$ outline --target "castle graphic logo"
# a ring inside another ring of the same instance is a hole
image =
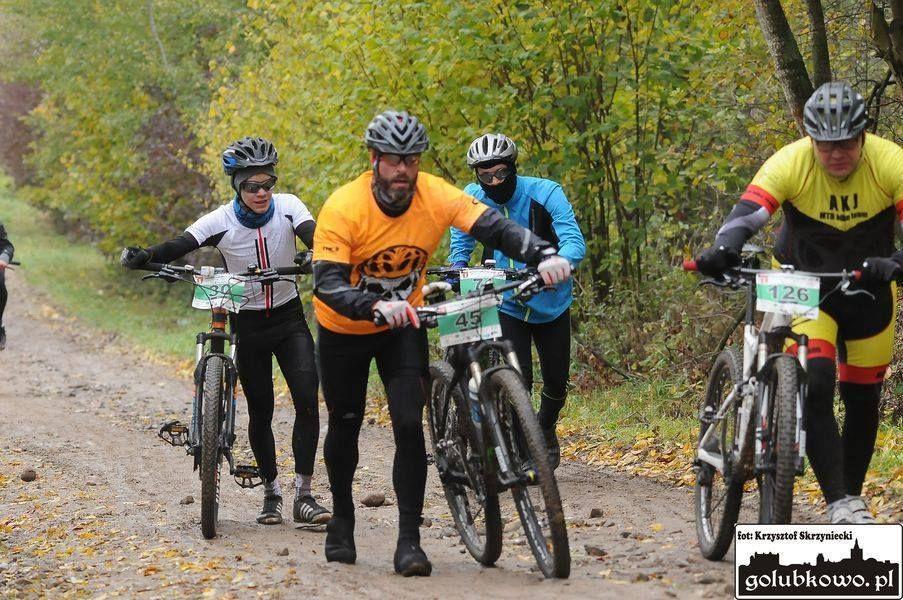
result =
[[[735,537],[735,594],[738,599],[753,598],[803,598],[824,599],[875,598],[899,600],[903,597],[903,524],[883,525],[737,525]]]

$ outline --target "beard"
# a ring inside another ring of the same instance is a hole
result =
[[[416,186],[416,178],[410,178],[404,175],[398,175],[389,180],[381,178],[378,173],[374,173],[371,187],[378,205],[388,216],[398,216],[404,213],[410,205],[414,195]],[[405,183],[404,187],[392,187],[396,183]]]

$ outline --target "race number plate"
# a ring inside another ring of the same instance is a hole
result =
[[[466,294],[482,288],[490,280],[494,287],[498,287],[506,282],[505,272],[496,269],[474,268],[462,269],[460,273],[460,285],[461,295]]]
[[[476,299],[464,299],[444,304],[445,314],[438,316],[439,345],[444,348],[464,343],[501,338],[501,328],[497,309],[499,302],[498,298],[489,296]]]
[[[209,276],[195,274],[195,280],[199,285],[195,287],[192,307],[200,309],[223,308],[231,312],[239,312],[244,296],[244,283],[229,273],[220,273]]]
[[[819,305],[820,283],[817,277],[778,272],[756,274],[756,292],[757,296],[756,309],[763,312],[767,312],[804,317],[811,319],[817,318],[819,313]]]

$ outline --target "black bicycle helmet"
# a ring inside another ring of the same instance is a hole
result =
[[[237,171],[251,167],[275,166],[278,162],[278,154],[272,143],[263,138],[245,137],[230,144],[222,154],[222,163],[225,174],[231,176]]]
[[[428,136],[422,123],[414,116],[409,114],[405,111],[388,110],[376,116],[367,127],[365,134],[365,142],[368,147],[373,148],[382,153],[398,154],[402,155],[419,154],[427,150],[429,146]]]
[[[467,153],[467,165],[471,168],[490,163],[499,162],[499,161],[514,164],[516,161],[518,153],[517,148],[513,141],[503,134],[487,133],[472,142]]]
[[[804,129],[815,141],[837,141],[856,137],[865,129],[868,123],[863,97],[846,82],[835,81],[822,84],[806,102],[804,109]]]

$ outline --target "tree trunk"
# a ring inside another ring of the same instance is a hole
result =
[[[811,41],[812,61],[813,87],[817,87],[833,79],[831,69],[823,7],[820,0],[806,0],[809,21],[812,34]]]
[[[804,133],[803,124],[803,108],[806,101],[812,94],[813,88],[804,62],[779,0],[755,0],[757,17],[762,31],[776,66],[776,73],[783,88],[788,107],[801,133]]]
[[[871,26],[872,40],[879,56],[885,60],[893,73],[898,91],[903,96],[903,0],[891,0],[892,20],[889,26],[885,20],[884,11],[877,6],[873,0],[871,4]]]

